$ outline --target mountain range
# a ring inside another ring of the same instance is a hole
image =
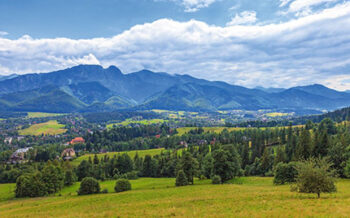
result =
[[[156,73],[148,70],[144,70],[128,74],[124,74],[115,66],[104,68],[98,65],[79,65],[74,67],[48,73],[39,73],[20,75],[7,78],[0,77],[0,111],[30,111],[53,112],[82,112],[109,111],[121,109],[138,110],[160,109],[196,111],[234,110],[250,110],[269,109],[298,111],[303,110],[333,110],[350,105],[350,93],[337,91],[318,84],[306,86],[300,86],[287,89],[267,89],[260,87],[252,89],[217,81],[209,81],[192,77],[188,75],[172,75],[165,73]]]

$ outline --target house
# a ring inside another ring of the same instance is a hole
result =
[[[14,164],[17,163],[21,163],[25,162],[26,157],[25,155],[31,148],[32,150],[32,147],[28,147],[26,148],[22,148],[15,151],[11,156],[9,162]]]
[[[77,137],[73,139],[70,141],[70,145],[71,144],[85,143],[85,140],[81,137]]]
[[[62,159],[67,160],[69,160],[75,157],[76,155],[75,150],[72,148],[68,148],[64,150],[63,151],[61,155]]]
[[[13,139],[13,137],[6,137],[4,141],[4,143],[11,144]]]

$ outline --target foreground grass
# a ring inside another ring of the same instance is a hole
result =
[[[53,135],[62,134],[66,132],[68,130],[63,128],[66,127],[62,124],[60,124],[55,120],[50,120],[50,121],[43,123],[36,124],[32,125],[28,128],[21,130],[19,130],[19,134],[22,135],[43,135],[41,134],[48,135]]]
[[[165,149],[163,148],[158,148],[160,149],[156,149],[138,150],[128,151],[116,152],[112,152],[97,154],[97,155],[99,158],[100,159],[106,155],[111,158],[115,155],[126,153],[133,159],[137,152],[139,156],[142,157],[149,155],[153,156],[159,154],[163,151],[165,151]],[[94,154],[88,154],[79,157],[75,159],[71,162],[73,166],[75,166],[79,165],[80,162],[84,160],[88,160],[90,156],[92,159],[94,156]]]
[[[202,181],[195,181],[196,185],[183,187],[174,187],[174,179],[160,179],[144,178],[132,181],[133,190],[122,193],[115,193],[80,196],[70,195],[63,190],[60,196],[30,199],[9,200],[0,202],[0,217],[119,217],[158,217],[162,216],[195,217],[311,217],[347,217],[350,212],[350,180],[341,180],[337,183],[338,193],[334,194],[323,194],[319,200],[314,195],[291,193],[288,185],[280,186],[272,186],[272,178],[247,177],[234,180],[235,184],[211,185],[208,180]],[[105,185],[109,189],[114,185],[114,181],[102,182],[102,189]]]

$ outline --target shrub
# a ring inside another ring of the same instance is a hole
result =
[[[200,178],[198,179],[203,180],[207,179],[204,175],[200,175]]]
[[[78,195],[83,195],[99,193],[100,191],[100,187],[99,182],[95,179],[91,177],[85,177],[82,181],[80,185],[80,187],[78,191]]]
[[[221,184],[222,183],[221,178],[220,176],[216,175],[214,176],[213,176],[212,180],[212,184]]]
[[[179,186],[184,186],[188,185],[188,180],[183,170],[179,170],[177,174],[176,180],[176,184],[174,185]]]
[[[297,175],[296,164],[298,163],[293,162],[291,162],[287,164],[285,163],[278,163],[275,168],[274,177],[273,183],[276,185],[282,185],[282,184],[295,182],[295,180]]]
[[[120,179],[116,181],[116,184],[114,188],[116,193],[120,192],[122,192],[126,191],[131,190],[131,186],[130,182],[126,179]]]
[[[72,170],[67,170],[65,173],[64,185],[66,186],[70,186],[74,184],[76,181],[77,180],[76,176]]]
[[[138,179],[138,171],[132,171],[127,173],[126,174],[126,178],[129,180],[134,180]]]
[[[108,189],[106,188],[102,190],[101,193],[105,194],[108,193]]]

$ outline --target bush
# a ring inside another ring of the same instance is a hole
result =
[[[126,178],[129,180],[134,180],[138,179],[138,171],[132,171],[127,173],[126,174]]]
[[[108,193],[108,189],[106,188],[102,190],[101,193],[105,194]]]
[[[99,182],[95,179],[91,177],[85,177],[82,181],[80,185],[80,187],[78,191],[78,195],[83,195],[99,193],[100,191],[100,187]]]
[[[179,170],[177,174],[176,180],[176,184],[174,185],[179,186],[184,186],[188,185],[188,180],[183,170]]]
[[[204,175],[200,175],[200,178],[198,179],[203,180],[207,179]]]
[[[212,184],[221,184],[222,183],[221,178],[220,176],[216,175],[214,176],[213,176],[212,180]]]
[[[70,186],[74,184],[76,181],[77,180],[76,176],[72,170],[67,170],[65,173],[64,185],[66,186]]]
[[[282,185],[286,183],[290,183],[295,182],[295,180],[297,175],[296,164],[298,163],[292,162],[291,162],[287,164],[285,163],[278,163],[275,168],[274,177],[273,183],[276,185]]]
[[[131,190],[131,186],[130,182],[126,179],[120,179],[116,181],[116,184],[114,190],[115,188],[115,192],[122,192],[126,191]]]

